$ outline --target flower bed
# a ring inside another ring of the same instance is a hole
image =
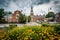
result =
[[[7,32],[3,32],[5,33],[1,36],[1,40],[53,40],[51,39],[55,40],[53,39],[59,39],[58,36],[59,38],[59,34],[56,34],[55,29],[54,31],[54,27],[45,27],[41,26],[43,27],[36,26],[32,26],[34,27],[27,26],[29,27],[16,27],[12,29],[11,29]]]

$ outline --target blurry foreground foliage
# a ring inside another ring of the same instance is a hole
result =
[[[2,33],[1,31],[2,34],[0,34],[1,35],[0,38],[2,40],[59,40],[60,38],[60,25],[55,25],[51,26],[53,25],[49,26],[46,27],[47,24],[44,25],[46,26],[28,26],[18,27],[15,25],[11,25],[5,29],[9,29],[9,30]]]

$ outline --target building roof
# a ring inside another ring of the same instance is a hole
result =
[[[32,16],[35,18],[44,18],[44,16],[40,16],[36,15],[38,16]]]
[[[14,11],[14,12],[13,16],[17,14],[21,15],[21,11],[18,10]],[[16,13],[17,12],[19,13]]]

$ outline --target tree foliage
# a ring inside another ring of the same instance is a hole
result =
[[[7,15],[12,14],[12,12],[8,11],[10,12],[4,12],[6,16]]]
[[[30,16],[26,16],[22,14],[22,15],[19,16],[19,23],[26,23],[27,19],[29,23],[31,21],[31,17]]]
[[[12,14],[12,12],[8,11],[10,12],[5,12],[3,8],[0,8],[0,23],[5,23],[6,22],[4,16],[8,14]]]
[[[2,8],[0,8],[0,23],[2,23],[4,19],[3,20],[4,16],[4,9]]]
[[[22,14],[19,16],[19,23],[26,23],[26,16]]]
[[[48,15],[47,13],[46,18],[52,17],[55,18],[55,16],[54,12],[48,12]]]
[[[28,22],[30,22],[31,21],[31,17],[29,15],[28,17]]]
[[[8,14],[12,14],[13,13],[9,11]]]

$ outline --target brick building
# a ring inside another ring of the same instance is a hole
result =
[[[30,14],[32,23],[33,22],[37,22],[44,21],[45,16],[38,15],[34,15],[33,11],[33,7],[31,7],[31,11]]]
[[[20,15],[22,14],[21,11],[17,10],[15,11],[14,12],[14,13],[6,18],[6,21],[9,22],[18,22],[20,20],[18,20]]]
[[[55,20],[60,23],[60,12],[56,14],[56,19]]]

